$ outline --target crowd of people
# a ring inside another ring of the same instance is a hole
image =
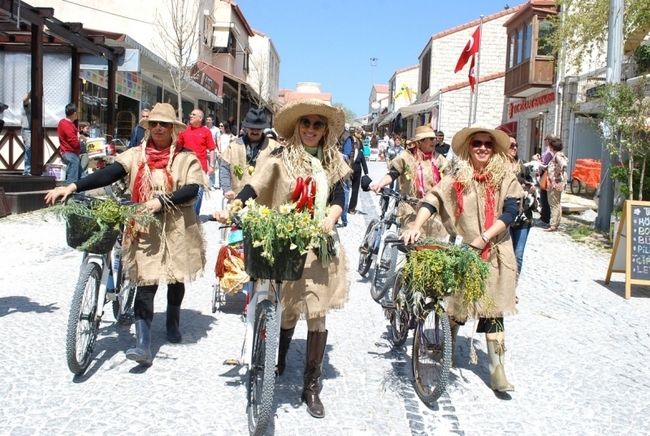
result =
[[[59,126],[62,159],[68,167],[66,184],[47,192],[46,201],[51,204],[74,193],[108,185],[120,179],[127,179],[132,201],[143,204],[160,218],[162,231],[144,227],[124,244],[123,261],[137,286],[134,309],[136,346],[125,351],[127,358],[144,365],[152,365],[151,338],[154,299],[159,283],[167,286],[166,332],[169,343],[181,343],[180,314],[186,283],[193,280],[205,269],[206,253],[199,215],[203,190],[219,187],[227,201],[254,199],[263,206],[276,207],[289,202],[299,177],[312,177],[316,182],[314,214],[324,232],[333,234],[347,225],[347,214],[356,214],[361,178],[368,175],[365,148],[378,144],[377,138],[345,127],[345,112],[313,98],[287,103],[276,115],[272,128],[263,109],[251,108],[243,119],[240,136],[233,124],[194,108],[187,124],[178,121],[173,106],[162,102],[143,110],[128,149],[116,157],[114,164],[81,178],[84,168],[82,156],[87,122],[76,125],[77,107],[69,103]],[[535,175],[518,157],[516,137],[488,127],[468,127],[455,134],[449,146],[443,132],[419,125],[410,139],[396,135],[384,140],[388,167],[385,176],[366,187],[377,194],[387,185],[395,185],[400,193],[415,200],[400,203],[398,213],[404,242],[412,243],[424,236],[442,239],[457,235],[479,252],[491,269],[487,289],[493,303],[467,314],[459,305],[449,305],[453,339],[468,318],[478,319],[477,332],[485,334],[492,390],[506,392],[514,389],[505,376],[505,317],[516,313],[516,282],[522,266],[525,243],[537,209]],[[309,414],[320,419],[326,414],[320,395],[320,380],[328,333],[326,318],[330,310],[342,308],[347,300],[346,252],[341,245],[335,257],[327,266],[310,250],[301,280],[286,283],[282,297],[282,311],[277,372],[281,377],[287,364],[287,355],[298,320],[305,319],[308,329],[302,395]],[[566,182],[566,161],[559,138],[548,137],[548,154],[540,157],[542,170],[547,172],[548,231],[557,230],[561,214],[558,210],[560,196]],[[210,218],[227,223],[232,210],[216,210]]]

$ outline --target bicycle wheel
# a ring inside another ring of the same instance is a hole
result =
[[[112,306],[114,318],[119,324],[128,325],[133,324],[134,320],[133,306],[136,290],[135,284],[124,274],[123,267],[120,265],[118,269],[118,279],[120,283],[117,289],[117,298],[112,301]]]
[[[399,347],[403,346],[407,339],[408,335],[408,327],[410,315],[409,311],[404,307],[404,303],[400,301],[400,294],[403,292],[402,283],[403,285],[401,273],[397,275],[391,294],[391,298],[396,308],[389,310],[389,317],[391,328],[391,332],[390,339],[394,347]]]
[[[358,271],[361,276],[365,277],[369,270],[372,262],[373,252],[373,248],[375,243],[376,231],[376,227],[379,223],[378,219],[373,219],[370,223],[367,228],[359,250],[359,256]]]
[[[249,429],[250,434],[254,436],[260,436],[264,435],[273,414],[272,407],[274,393],[275,373],[275,362],[278,343],[278,330],[275,309],[269,300],[263,300],[256,305],[255,323],[253,335],[252,354],[247,387],[248,395],[248,406],[247,406]]]
[[[431,404],[437,400],[445,390],[448,380],[448,375],[451,362],[451,334],[449,320],[447,314],[437,315],[434,311],[429,313],[424,321],[418,322],[415,333],[412,350],[412,366],[416,393],[425,404]]]
[[[216,313],[216,312],[221,306],[221,305],[225,303],[225,297],[224,293],[221,289],[218,278],[217,281],[213,284],[212,289],[212,305],[211,307],[212,313]]]
[[[98,296],[101,279],[101,269],[96,263],[92,262],[85,265],[82,269],[76,286],[71,305],[66,338],[66,354],[68,366],[71,372],[77,375],[84,374],[90,363],[98,332],[99,322],[95,319],[98,311],[103,309],[98,305]]]
[[[577,195],[580,193],[581,189],[581,183],[579,179],[575,178],[573,178],[571,182],[570,187],[571,192],[573,195]]]
[[[370,292],[373,299],[378,302],[381,300],[392,287],[395,277],[395,267],[397,259],[397,251],[392,244],[385,244],[383,247],[376,260]],[[395,239],[399,236],[393,231],[387,231],[383,237],[385,239]]]

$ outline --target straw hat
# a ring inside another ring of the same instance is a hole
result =
[[[478,133],[486,133],[492,136],[495,141],[495,146],[494,153],[507,153],[510,147],[510,140],[507,134],[502,131],[478,125],[474,125],[474,126],[462,129],[453,136],[452,143],[452,149],[455,154],[459,155],[461,150],[469,147],[469,141],[471,137]]]
[[[139,124],[147,130],[149,126],[149,121],[168,122],[184,128],[187,126],[180,121],[177,120],[176,115],[174,108],[170,104],[166,103],[156,103],[154,107],[150,110],[148,119],[142,119]]]
[[[413,139],[413,140],[418,141],[427,138],[435,138],[436,136],[435,132],[433,128],[427,125],[423,125],[425,126],[420,126],[415,129],[415,135]]]
[[[296,125],[302,116],[317,115],[322,116],[328,120],[327,124],[331,135],[337,137],[343,132],[345,121],[345,114],[343,110],[337,107],[333,107],[321,100],[311,98],[305,99],[295,100],[285,105],[278,113],[275,118],[274,127],[280,136],[287,138],[292,136]]]

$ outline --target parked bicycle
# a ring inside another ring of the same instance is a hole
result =
[[[90,364],[103,314],[105,304],[112,302],[113,315],[118,324],[133,324],[133,305],[136,289],[135,283],[130,280],[121,263],[121,248],[124,232],[124,226],[120,226],[119,230],[112,230],[83,254],[79,277],[73,295],[69,317],[66,338],[66,356],[68,366],[71,372],[77,375],[83,374]],[[88,238],[81,234],[80,229],[87,228],[88,217],[73,215],[66,223],[67,244],[75,249]],[[89,207],[91,202],[103,200],[90,197],[80,194],[74,194],[66,199]],[[120,204],[125,205],[132,204],[123,200]]]
[[[374,260],[374,267],[371,282],[371,295],[374,300],[379,302],[393,286],[394,276],[390,272],[395,269],[397,258],[397,251],[393,249],[393,244],[386,243],[386,240],[397,240],[400,230],[400,224],[397,218],[397,210],[401,201],[417,202],[413,198],[403,195],[398,192],[386,187],[382,191],[380,203],[382,214],[379,220],[374,219],[369,224],[359,249],[359,260],[358,271],[363,277],[367,274],[373,261],[373,256],[378,255]]]
[[[412,350],[412,367],[415,389],[418,396],[425,404],[433,404],[442,394],[446,388],[453,350],[450,323],[446,311],[445,302],[427,298],[421,317],[416,317],[410,305],[412,291],[407,284],[402,269],[393,272],[396,281],[392,288],[390,298],[382,302],[382,307],[386,309],[391,328],[390,339],[394,347],[400,347],[404,345],[408,337],[409,329],[414,328],[414,336]],[[393,244],[408,257],[414,246],[405,246],[400,240],[390,239],[387,243]]]

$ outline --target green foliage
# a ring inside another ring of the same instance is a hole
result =
[[[402,273],[404,288],[406,292],[401,292],[402,303],[408,305],[416,316],[423,317],[430,308],[429,303],[433,304],[433,310],[440,309],[439,305],[444,297],[452,295],[457,296],[465,307],[469,307],[484,298],[486,291],[486,282],[490,273],[489,264],[482,260],[478,252],[464,247],[450,245],[439,245],[434,249],[415,250],[408,253],[407,260]]]
[[[637,66],[637,75],[642,75],[650,72],[650,46],[641,44],[637,47],[633,54],[634,59]]]
[[[347,108],[341,103],[334,103],[332,106],[341,108],[345,113],[345,119],[346,123],[351,123],[356,117],[356,113],[351,110]]]

